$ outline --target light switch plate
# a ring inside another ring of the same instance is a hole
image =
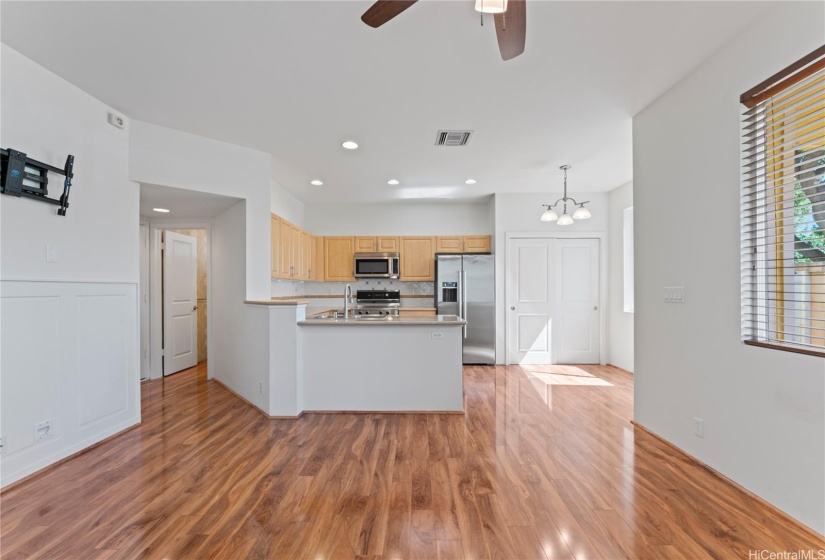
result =
[[[685,303],[686,298],[685,293],[685,287],[664,287],[664,299],[665,303]]]

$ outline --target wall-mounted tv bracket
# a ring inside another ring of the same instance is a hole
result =
[[[64,169],[60,169],[30,158],[25,153],[12,149],[0,149],[0,193],[13,196],[30,198],[58,206],[57,215],[65,216],[69,206],[68,202],[73,175],[74,156],[68,154]],[[48,171],[65,176],[63,192],[59,199],[48,198]]]

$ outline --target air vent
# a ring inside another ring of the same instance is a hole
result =
[[[464,146],[468,143],[472,133],[471,131],[440,130],[437,135],[436,142],[436,146]]]

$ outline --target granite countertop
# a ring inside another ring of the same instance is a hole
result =
[[[293,299],[291,300],[244,300],[244,303],[249,304],[255,305],[272,306],[292,306],[305,305],[309,303],[307,300],[301,299]]]
[[[440,326],[462,326],[466,324],[466,321],[455,315],[440,315],[438,316],[392,316],[382,320],[356,319],[352,318],[348,319],[314,319],[312,318],[297,322],[299,326],[315,326],[319,325],[334,326]]]

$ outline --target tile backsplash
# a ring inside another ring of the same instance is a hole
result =
[[[310,297],[314,296],[343,295],[347,283],[352,287],[353,291],[360,290],[398,289],[402,295],[434,295],[434,282],[404,282],[396,280],[362,279],[351,282],[304,282],[284,280],[272,280],[271,296],[276,297],[286,297],[293,296]]]

